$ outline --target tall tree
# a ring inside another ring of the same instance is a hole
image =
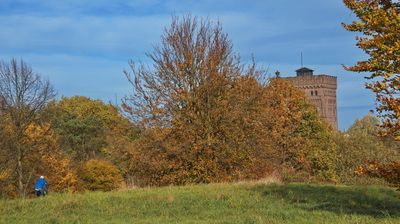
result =
[[[124,99],[123,106],[126,112],[130,114],[132,119],[147,128],[143,142],[139,145],[142,149],[141,155],[147,157],[138,162],[147,162],[141,171],[152,170],[154,182],[149,184],[170,184],[201,183],[219,181],[229,178],[234,178],[245,169],[255,148],[268,147],[267,144],[260,144],[269,138],[257,136],[267,133],[262,130],[262,122],[256,119],[267,115],[262,115],[258,106],[261,104],[262,86],[256,79],[260,73],[252,66],[246,68],[241,64],[238,56],[232,49],[232,44],[227,35],[222,30],[220,24],[214,24],[207,20],[200,21],[196,18],[188,16],[182,19],[174,18],[170,27],[166,29],[161,38],[161,44],[148,54],[153,63],[152,67],[138,66],[131,62],[132,73],[125,72],[126,76],[133,87],[133,95]],[[152,176],[144,173],[143,177]]]
[[[376,102],[377,100],[376,110],[382,121],[382,125],[385,129],[384,135],[392,135],[400,141],[400,45],[400,2],[391,0],[344,0],[345,5],[354,12],[358,19],[350,24],[343,24],[346,29],[353,32],[359,32],[363,35],[356,38],[358,47],[365,51],[370,57],[366,60],[357,62],[355,66],[345,67],[348,71],[363,72],[370,72],[370,75],[366,78],[370,80],[366,87],[370,89],[376,94]]]
[[[130,63],[132,71],[125,73],[133,88],[133,95],[124,99],[123,107],[134,121],[144,126],[142,138],[137,142],[136,151],[132,153],[136,163],[132,167],[135,178],[140,181],[139,185],[153,185],[203,183],[265,177],[278,167],[288,164],[297,169],[307,166],[305,160],[321,159],[315,150],[306,150],[306,145],[316,146],[317,141],[326,141],[320,136],[314,136],[324,128],[317,116],[315,110],[306,101],[303,93],[282,79],[274,79],[269,83],[262,82],[265,73],[256,69],[254,64],[248,67],[241,63],[238,56],[232,49],[231,43],[219,24],[214,24],[208,21],[199,21],[195,18],[186,17],[182,19],[174,18],[170,27],[166,29],[161,39],[161,45],[148,55],[153,63],[152,67]],[[326,168],[326,160],[314,162],[303,170],[332,171],[331,167]],[[328,153],[335,152],[323,146]]]
[[[46,105],[55,95],[53,88],[47,80],[43,80],[37,73],[33,72],[32,68],[22,60],[18,61],[12,58],[10,62],[0,61],[0,103],[1,101],[0,114],[9,117],[14,134],[13,144],[11,144],[9,149],[13,154],[13,160],[16,165],[16,172],[18,180],[18,191],[21,196],[24,196],[26,185],[24,182],[25,174],[23,167],[24,157],[31,153],[29,148],[25,146],[23,141],[27,128],[32,124],[38,121],[40,113]]]

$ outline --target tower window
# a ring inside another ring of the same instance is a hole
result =
[[[318,91],[315,91],[315,95],[317,96],[318,95]]]
[[[315,95],[314,94],[314,91],[311,91],[311,96]]]

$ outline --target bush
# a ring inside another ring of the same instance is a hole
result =
[[[335,140],[338,145],[338,157],[340,158],[337,165],[337,171],[341,183],[348,184],[381,184],[386,185],[393,182],[397,174],[394,172],[395,168],[393,161],[400,161],[400,144],[391,138],[384,138],[378,137],[379,129],[379,120],[371,115],[368,115],[360,120],[356,121],[346,133],[337,135]],[[377,175],[379,172],[371,172],[371,167],[377,168],[383,168],[382,164],[388,164],[390,169],[386,171],[382,170],[384,173],[388,171],[387,175]],[[368,175],[358,175],[361,167],[365,167]],[[390,178],[389,179],[384,177],[386,176]],[[376,167],[372,164],[378,165]],[[371,164],[370,161],[374,161]]]
[[[366,165],[360,166],[354,171],[358,175],[363,175],[365,174],[372,177],[376,177],[385,179],[385,180],[393,186],[398,188],[399,190],[400,188],[400,162],[398,161],[393,161],[385,164],[377,162],[378,161],[369,161]]]
[[[119,188],[123,182],[123,178],[120,172],[116,166],[109,162],[104,160],[90,160],[85,162],[79,174],[80,178],[84,181],[85,188],[92,191],[100,190],[101,191],[110,191]]]

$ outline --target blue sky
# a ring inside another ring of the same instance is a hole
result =
[[[364,53],[355,46],[354,34],[346,31],[341,27],[341,22],[350,22],[355,18],[340,0],[323,1],[319,0],[282,0],[278,1],[266,0],[185,0],[65,0],[61,1],[49,0],[34,1],[30,0],[0,0],[0,59],[7,60],[12,57],[22,58],[41,74],[49,78],[60,96],[82,95],[114,102],[116,98],[120,98],[129,93],[130,87],[123,75],[122,70],[128,68],[128,60],[132,59],[137,61],[148,62],[144,54],[157,44],[164,27],[169,25],[172,15],[190,14],[201,17],[207,17],[215,21],[219,20],[233,42],[235,51],[239,52],[244,62],[249,61],[253,54],[257,63],[268,70],[272,75],[277,69],[285,76],[295,75],[294,71],[300,67],[300,53],[303,52],[305,66],[314,69],[316,74],[330,74],[338,77],[338,104],[339,126],[342,130],[347,129],[355,120],[364,116],[374,107],[374,95],[364,88],[364,74],[348,73],[341,66],[350,65],[365,57]]]

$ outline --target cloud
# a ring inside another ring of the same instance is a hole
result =
[[[355,18],[344,6],[341,1],[305,0],[301,1],[285,0],[278,1],[266,0],[247,1],[243,0],[184,0],[66,0],[62,1],[46,0],[35,1],[27,0],[1,0],[0,9],[0,59],[7,59],[11,57],[23,58],[42,74],[49,76],[61,95],[85,95],[110,101],[116,95],[124,95],[130,91],[122,75],[122,69],[127,66],[128,59],[147,61],[144,53],[150,51],[153,45],[158,44],[163,28],[170,23],[171,15],[185,15],[190,14],[215,21],[219,20],[233,42],[235,50],[241,54],[243,62],[249,62],[253,54],[260,66],[268,67],[272,74],[278,69],[285,75],[291,75],[300,65],[300,52],[303,52],[305,65],[316,70],[316,73],[324,73],[338,76],[339,85],[338,94],[339,118],[341,127],[348,127],[354,119],[365,115],[373,104],[373,95],[363,87],[364,78],[344,71],[342,64],[350,65],[364,57],[362,52],[355,47],[354,34],[345,31],[341,26],[341,22],[349,22]]]
[[[122,97],[130,92],[130,87],[123,73],[123,70],[128,68],[128,64],[127,60],[112,60],[105,58],[59,54],[25,54],[23,60],[32,66],[33,70],[49,80],[54,86],[60,96],[67,96],[82,95],[89,96],[93,98],[100,99],[107,101],[114,101],[116,95]],[[11,58],[11,55],[5,55],[5,58]]]
[[[165,17],[110,17],[110,18],[90,16],[80,17],[44,17],[16,15],[14,16],[0,16],[0,26],[2,30],[0,37],[0,49],[5,52],[10,53],[59,53],[63,53],[79,55],[100,55],[106,57],[126,57],[131,54],[141,53],[150,48],[151,44],[157,41],[164,25],[169,19]]]

